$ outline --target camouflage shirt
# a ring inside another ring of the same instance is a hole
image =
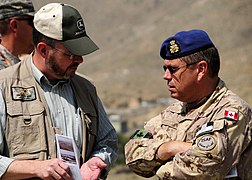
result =
[[[0,44],[0,70],[8,67],[19,62],[21,60],[15,56],[12,55],[4,46]]]
[[[170,106],[159,115],[146,123],[144,127],[145,131],[148,131],[151,136],[134,136],[125,146],[126,163],[136,174],[146,177],[150,177],[154,175],[161,179],[223,179],[233,169],[233,176],[238,176],[243,179],[248,179],[252,177],[252,149],[251,145],[252,129],[252,112],[250,106],[225,86],[224,82],[221,79],[216,89],[208,100],[202,105],[191,113],[187,113],[185,104],[178,102]],[[162,143],[175,140],[187,142],[192,142],[192,147],[185,152],[176,154],[173,158],[165,162],[160,161],[156,156],[157,149]],[[235,175],[236,171],[238,175]]]

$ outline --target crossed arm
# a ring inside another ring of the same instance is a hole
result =
[[[192,146],[192,144],[190,143],[179,141],[170,141],[163,143],[158,149],[156,155],[160,160],[165,161],[166,161],[170,159],[173,157],[178,153],[184,152],[191,148]]]

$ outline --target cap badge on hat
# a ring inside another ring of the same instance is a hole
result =
[[[169,50],[171,54],[178,53],[180,51],[180,47],[179,46],[176,42],[175,40],[171,40],[170,43],[170,49]]]

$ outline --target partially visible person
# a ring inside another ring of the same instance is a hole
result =
[[[3,69],[12,65],[20,61],[20,56],[26,54],[30,54],[34,48],[32,43],[32,39],[33,19],[35,11],[34,12],[34,7],[31,0],[0,0],[0,32],[1,36],[0,47],[0,69]]]
[[[72,172],[69,165],[64,160],[59,158],[59,150],[56,145],[56,134],[63,135],[74,140],[81,158],[76,158],[80,163],[79,171],[83,180],[94,180],[100,178],[105,179],[109,170],[116,160],[118,155],[117,137],[116,132],[108,118],[101,101],[98,96],[95,87],[90,81],[76,73],[78,67],[83,61],[84,56],[89,54],[97,50],[97,46],[86,33],[83,19],[77,9],[70,5],[61,3],[50,3],[40,8],[34,17],[33,42],[35,47],[34,51],[29,57],[14,65],[0,71],[0,179],[27,179],[31,178],[50,179],[63,179],[68,180],[73,179]]]
[[[220,179],[227,178],[249,180],[252,176],[252,114],[251,107],[243,100],[230,90],[218,76],[220,65],[220,58],[217,49],[205,31],[199,30],[190,30],[176,33],[175,35],[166,39],[161,46],[160,55],[164,60],[164,79],[167,83],[167,87],[170,92],[171,97],[180,101],[171,105],[157,116],[152,119],[145,124],[144,129],[136,132],[125,146],[126,164],[136,173],[141,176],[150,177],[155,175],[160,179],[184,179],[193,180]]]

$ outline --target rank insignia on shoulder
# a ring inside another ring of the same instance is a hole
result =
[[[238,113],[233,111],[225,110],[224,112],[224,116],[228,119],[237,121],[238,119]]]
[[[152,138],[152,134],[149,132],[145,130],[136,130],[136,132],[129,138],[132,139],[146,138],[150,138],[148,139]]]
[[[24,88],[22,87],[11,87],[13,100],[29,101],[34,100],[36,99],[35,88],[35,87]]]

